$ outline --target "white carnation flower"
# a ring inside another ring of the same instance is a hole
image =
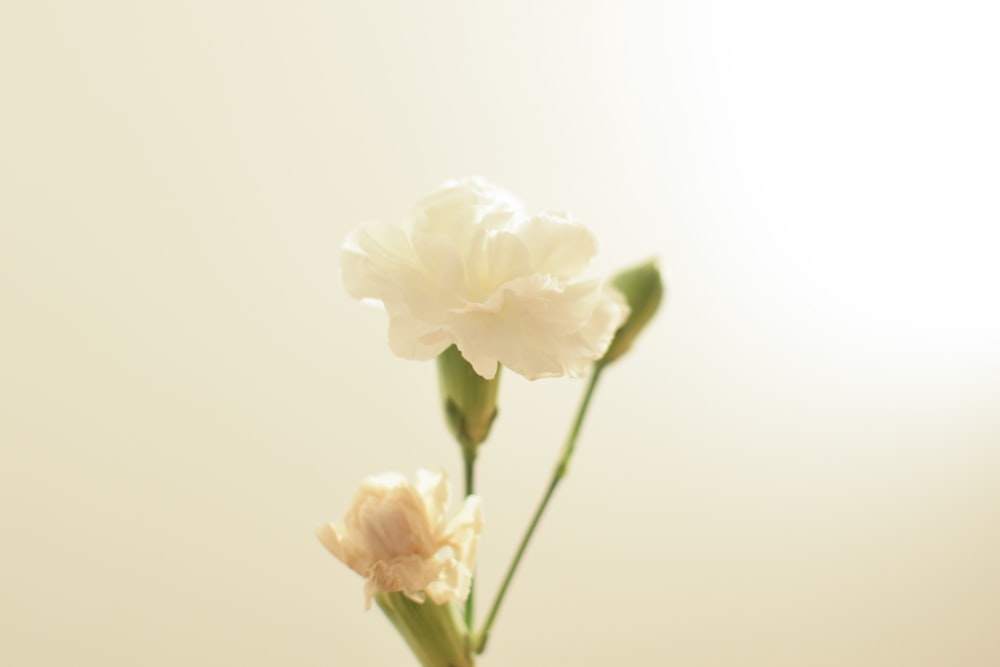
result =
[[[382,301],[389,316],[389,340],[392,351],[400,357],[429,361],[454,344],[479,375],[492,380],[500,363],[527,378],[585,375],[591,364],[604,354],[614,334],[628,315],[628,306],[617,291],[598,280],[580,277],[596,253],[596,241],[590,232],[565,213],[549,212],[528,216],[509,193],[478,178],[450,182],[416,205],[409,228],[366,223],[347,238],[342,257],[342,279],[348,292],[356,298]]]
[[[334,556],[365,577],[366,608],[370,607],[372,597],[381,592],[400,592],[421,603],[427,594],[437,605],[452,600],[464,600],[468,597],[478,541],[484,523],[478,496],[468,496],[457,514],[449,520],[445,517],[451,489],[444,473],[418,470],[415,484],[410,484],[404,476],[394,473],[386,473],[366,479],[357,493],[341,527],[326,523],[317,529],[318,538]]]

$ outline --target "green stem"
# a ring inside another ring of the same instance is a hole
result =
[[[473,494],[475,489],[474,480],[476,455],[477,451],[475,446],[462,446],[465,477],[465,496],[467,497]],[[473,572],[468,595],[466,601],[464,618],[467,628],[471,631],[474,621],[474,586],[476,578]]]
[[[497,594],[488,616],[482,628],[473,638],[473,647],[476,653],[482,653],[502,602],[529,543],[559,483],[567,473],[569,464],[573,454],[582,424],[604,365],[598,363],[594,367],[571,429],[554,470],[547,489],[533,516]]]
[[[465,492],[465,497],[474,494],[474,469],[476,458],[476,454],[475,447],[462,446],[463,453]]]

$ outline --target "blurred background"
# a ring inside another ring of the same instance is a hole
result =
[[[657,255],[671,284],[668,303],[632,353],[603,377],[569,475],[537,535],[494,631],[483,665],[843,666],[992,667],[1000,664],[1000,242],[997,15],[990,2],[506,2],[8,2],[0,2],[0,621],[0,663],[7,665],[416,665],[379,611],[363,612],[362,580],[326,553],[312,534],[315,523],[341,519],[362,476],[443,465],[460,480],[459,457],[438,413],[434,365],[395,359],[385,343],[385,316],[349,299],[338,284],[338,245],[363,220],[402,221],[412,203],[450,177],[480,174],[518,194],[531,209],[570,209],[597,233],[602,273]],[[526,381],[509,373],[503,379],[500,419],[480,459],[480,485],[488,520],[479,566],[481,615],[540,496],[584,385],[576,380]]]

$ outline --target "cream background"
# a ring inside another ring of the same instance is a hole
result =
[[[384,316],[348,299],[337,284],[337,247],[350,228],[364,219],[398,220],[413,201],[446,178],[480,172],[538,207],[571,209],[598,232],[602,272],[658,254],[671,281],[670,302],[631,356],[606,374],[583,435],[577,459],[517,579],[482,665],[840,666],[989,667],[1000,664],[1000,371],[998,153],[997,22],[990,3],[837,2],[491,3],[0,2],[0,337],[0,665],[415,665],[379,613],[362,613],[361,581],[322,550],[311,533],[315,522],[341,517],[362,475],[444,463],[457,479],[457,457],[437,414],[433,366],[394,359],[384,344]],[[528,382],[505,376],[500,420],[480,466],[488,523],[481,559],[481,592],[490,596],[542,487],[582,386],[570,381]]]

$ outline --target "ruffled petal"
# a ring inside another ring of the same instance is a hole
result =
[[[491,380],[497,375],[499,360],[496,351],[491,347],[479,344],[477,333],[484,328],[484,323],[477,323],[476,319],[483,320],[487,318],[463,317],[459,325],[453,327],[453,333],[454,343],[464,358],[472,367],[477,374],[487,380]],[[475,333],[468,335],[470,330]]]
[[[536,275],[510,282],[487,303],[467,306],[451,325],[456,344],[477,373],[486,377],[480,369],[496,361],[529,379],[566,375],[569,369],[598,359],[605,349],[589,344],[602,338],[592,335],[582,337],[578,334],[588,323],[601,301],[601,288],[599,280],[562,285],[554,279]],[[604,332],[609,340],[615,331],[608,322],[600,322],[610,330]]]
[[[587,373],[592,362],[598,360],[604,356],[614,337],[615,332],[624,324],[630,313],[630,309],[623,295],[610,285],[604,284],[601,289],[599,303],[584,326],[572,335],[560,341],[564,349],[586,350],[594,355],[589,359],[577,357],[576,363],[567,363],[567,374],[573,377],[581,377]]]
[[[509,192],[478,177],[447,181],[437,190],[417,203],[412,210],[415,231],[440,233],[455,239],[458,248],[464,249],[471,240],[477,224],[487,222],[490,227],[521,208],[520,204]]]
[[[567,213],[548,211],[534,216],[518,229],[518,235],[523,241],[525,246],[531,250],[531,270],[563,278],[573,278],[585,270],[597,252],[597,243],[592,233],[585,227],[579,224]]]
[[[422,591],[439,578],[441,567],[433,559],[429,559],[416,554],[396,558],[390,561],[379,561],[375,563],[368,573],[369,580],[377,584],[379,590],[390,592],[403,592],[412,598],[417,599]]]
[[[479,538],[484,526],[484,521],[480,497],[473,495],[467,497],[459,511],[449,522],[447,528],[447,544],[452,547],[458,560],[471,570],[476,560]]]
[[[329,523],[320,524],[316,529],[316,535],[320,541],[333,555],[346,564],[348,564],[343,546],[343,538],[334,525]]]
[[[530,251],[521,238],[510,232],[502,231],[491,234],[485,245],[483,256],[479,263],[480,275],[476,276],[478,288],[475,301],[482,301],[487,299],[505,284],[528,275],[532,274]],[[467,274],[473,273],[467,267]]]
[[[437,604],[443,604],[449,601],[462,601],[468,597],[472,578],[470,569],[454,558],[448,558],[440,564],[439,577],[426,587],[426,592],[433,602]]]
[[[460,287],[465,281],[463,257],[467,250],[458,247],[454,238],[443,233],[418,230],[414,230],[411,237],[415,255],[418,260],[428,293],[427,298],[433,302],[438,310],[444,310],[448,304],[459,300]]]
[[[436,551],[436,539],[419,494],[409,483],[389,488],[375,487],[363,488],[345,519],[345,525],[351,539],[374,561],[391,561],[396,558],[412,554],[421,554],[426,558]]]
[[[341,257],[341,279],[350,296],[361,299],[368,298],[383,300],[387,287],[393,287],[402,281],[410,281],[419,276],[418,262],[411,244],[404,231],[400,227],[376,223],[366,223],[350,234],[345,242]]]
[[[450,488],[445,471],[442,469],[436,472],[429,471],[425,469],[418,469],[416,476],[416,487],[423,499],[426,512],[431,522],[433,532],[437,534],[445,529],[447,522],[446,515],[447,507],[450,501]]]
[[[397,313],[390,316],[388,328],[388,338],[391,351],[398,357],[415,360],[426,361],[435,358],[451,345],[453,341],[451,335],[439,324],[425,322],[408,313]]]

